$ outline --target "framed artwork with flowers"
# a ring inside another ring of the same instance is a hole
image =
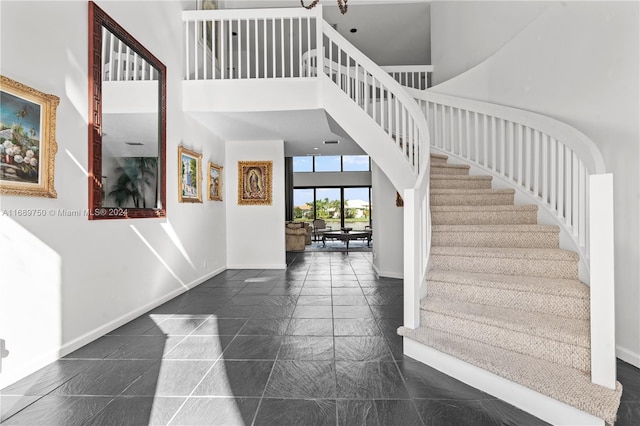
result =
[[[179,194],[178,201],[181,203],[202,203],[202,190],[201,186],[202,176],[202,167],[201,169],[202,154],[180,146],[178,148]]]
[[[56,109],[59,103],[59,97],[44,93],[4,76],[0,76],[0,194],[38,196],[57,198],[54,185],[55,156],[58,147],[55,139],[56,117]]]

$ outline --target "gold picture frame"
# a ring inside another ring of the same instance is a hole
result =
[[[59,104],[59,97],[44,93],[4,76],[0,76],[0,194],[57,198],[57,194],[54,188],[55,160],[57,145],[55,138],[56,130],[56,109]]]
[[[222,173],[223,167],[209,161],[208,170],[208,199],[214,201],[222,201],[222,188],[223,182]]]
[[[238,161],[238,205],[272,205],[272,173],[273,161]]]
[[[202,177],[202,171],[201,166],[202,158],[202,154],[180,146],[178,148],[178,201],[181,203],[202,203],[202,189],[201,185]]]

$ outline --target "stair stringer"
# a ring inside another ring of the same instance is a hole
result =
[[[416,176],[409,165],[408,158],[402,152],[393,139],[360,107],[343,92],[339,88],[326,74],[320,74],[320,93],[321,105],[325,110],[367,154],[380,168],[387,176],[398,192],[403,193],[404,189],[414,187],[416,182]]]
[[[418,342],[407,337],[403,337],[404,354],[414,359],[438,370],[473,387],[492,395],[545,421],[554,425],[582,425],[586,426],[597,425],[605,426],[604,420],[514,382]]]
[[[580,258],[579,267],[579,280],[587,285],[590,283],[590,278],[588,262],[583,251],[578,247],[567,228],[557,215],[553,214],[546,203],[534,196],[516,183],[489,168],[482,167],[475,163],[448,151],[442,150],[432,146],[430,150],[435,153],[447,155],[450,164],[464,164],[470,166],[470,175],[487,175],[493,177],[492,184],[492,189],[513,189],[516,191],[514,200],[517,205],[533,204],[538,206],[538,224],[551,225],[557,225],[560,229],[559,240],[561,249],[572,251],[579,254]]]

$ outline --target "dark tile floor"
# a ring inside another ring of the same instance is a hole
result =
[[[253,270],[229,270],[84,347],[2,391],[2,422],[7,425],[278,425],[537,425],[545,423],[507,404],[402,355],[402,341],[395,331],[402,321],[402,281],[375,277],[371,264],[371,252],[317,253],[289,254],[287,271]],[[640,371],[621,361],[618,371],[625,387],[618,425],[640,424]]]

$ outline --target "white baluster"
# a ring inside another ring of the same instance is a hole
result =
[[[552,210],[557,210],[557,199],[556,195],[557,183],[557,151],[558,147],[557,140],[553,138],[550,138],[550,167],[551,171],[549,175],[550,179],[549,186],[550,193],[549,197],[550,201],[550,206]]]
[[[542,183],[542,198],[545,203],[549,203],[548,194],[548,171],[549,164],[548,141],[548,135],[542,133],[541,145],[542,143],[542,157],[541,161],[542,165],[542,177],[541,175]]]

